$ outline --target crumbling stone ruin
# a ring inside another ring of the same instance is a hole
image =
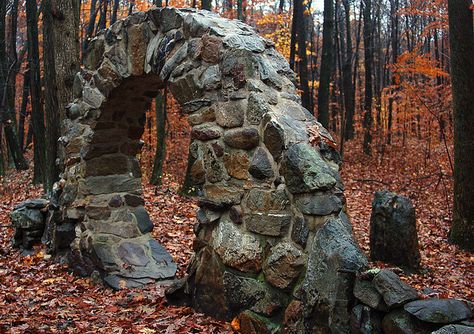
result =
[[[367,268],[368,262],[353,237],[350,223],[344,208],[343,186],[339,174],[340,158],[330,144],[331,136],[302,105],[294,84],[295,78],[286,61],[275,49],[273,43],[261,37],[247,24],[222,18],[213,13],[188,9],[161,8],[131,15],[98,34],[91,42],[85,58],[85,67],[75,78],[74,89],[75,100],[69,105],[60,140],[63,152],[57,227],[69,223],[75,226],[69,251],[70,264],[86,275],[97,269],[105,281],[114,288],[133,287],[174,277],[176,267],[170,255],[150,235],[153,226],[143,205],[140,168],[136,155],[141,149],[140,138],[144,129],[144,113],[159,90],[167,84],[185,112],[192,127],[190,152],[192,180],[198,190],[199,206],[195,228],[194,256],[186,277],[172,285],[167,294],[170,301],[191,304],[196,310],[224,319],[240,318],[243,333],[334,333],[369,332],[362,329],[366,313],[380,306],[353,294],[356,277]],[[386,295],[376,288],[375,299]],[[315,130],[323,140],[313,141]],[[418,299],[413,290],[409,300]]]

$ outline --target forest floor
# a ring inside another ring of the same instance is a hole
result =
[[[33,256],[21,257],[18,250],[12,249],[10,240],[12,235],[8,214],[14,206],[25,199],[40,196],[41,189],[31,186],[31,172],[10,172],[0,184],[0,333],[221,333],[233,333],[230,324],[196,313],[191,308],[169,306],[164,298],[164,288],[157,286],[148,286],[142,289],[115,291],[99,285],[93,285],[90,279],[76,277],[68,272],[66,266],[55,263],[39,246]],[[356,237],[365,253],[369,254],[368,232],[373,195],[375,190],[388,189],[409,197],[416,207],[419,245],[424,273],[401,277],[419,289],[431,288],[441,297],[455,297],[473,301],[474,294],[474,255],[462,251],[447,242],[452,206],[452,172],[442,144],[432,149],[428,158],[426,149],[417,142],[409,142],[405,147],[393,146],[371,157],[364,156],[358,143],[354,141],[346,145],[342,173],[346,189],[347,204]],[[192,254],[193,226],[197,206],[194,200],[177,195],[185,164],[186,156],[179,139],[172,141],[169,150],[174,160],[168,162],[162,187],[144,186],[144,197],[155,227],[153,234],[170,252],[179,266],[179,275],[183,274]],[[145,164],[143,168],[145,176],[151,167]],[[374,263],[376,267],[391,267],[382,263]]]

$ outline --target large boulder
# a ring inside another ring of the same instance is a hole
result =
[[[354,304],[354,298],[352,288],[356,273],[365,268],[368,263],[366,258],[352,237],[351,228],[345,220],[338,218],[328,220],[316,233],[308,255],[307,271],[298,294],[303,303],[303,313],[305,318],[300,329],[307,328],[319,329],[323,332],[340,333],[350,333],[350,306]]]
[[[408,198],[384,190],[376,192],[374,200],[372,204],[372,212],[370,224],[370,254],[373,261],[382,261],[391,263],[405,267],[415,269],[419,267],[420,263],[420,256],[417,235],[415,210],[411,202]]]

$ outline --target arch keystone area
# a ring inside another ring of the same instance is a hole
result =
[[[176,266],[164,248],[151,237],[152,223],[143,205],[140,168],[136,155],[141,149],[140,138],[144,129],[144,113],[165,82],[188,116],[192,129],[190,156],[191,175],[200,197],[194,246],[195,256],[188,270],[188,276],[173,286],[168,293],[169,300],[191,303],[196,309],[228,320],[244,311],[255,318],[282,322],[284,318],[309,318],[304,326],[317,326],[344,333],[349,321],[354,273],[368,264],[354,241],[349,221],[344,212],[343,186],[339,174],[339,155],[324,140],[314,141],[318,137],[331,137],[302,106],[294,85],[295,75],[271,42],[257,35],[252,28],[238,21],[227,20],[211,13],[186,9],[162,8],[134,14],[101,32],[91,41],[85,60],[85,68],[74,79],[75,101],[68,106],[67,119],[62,123],[63,165],[63,191],[60,197],[62,219],[58,224],[75,226],[70,245],[71,263],[85,274],[98,269],[108,284],[116,288],[137,286],[174,277]]]

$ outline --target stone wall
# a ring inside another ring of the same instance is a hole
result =
[[[85,61],[85,68],[76,76],[74,85],[75,101],[68,106],[67,118],[62,126],[63,164],[61,205],[62,223],[76,223],[74,242],[70,245],[72,263],[86,273],[97,268],[112,287],[132,287],[173,276],[176,268],[168,254],[150,235],[152,225],[143,204],[139,166],[136,155],[140,150],[145,110],[165,81],[186,113],[193,130],[190,153],[192,177],[200,195],[198,218],[195,228],[194,256],[186,278],[168,292],[170,300],[186,300],[199,310],[220,318],[230,319],[239,314],[250,327],[263,323],[265,328],[286,327],[288,332],[303,333],[318,328],[318,332],[348,333],[350,312],[355,301],[352,292],[355,273],[366,267],[367,261],[354,241],[350,224],[344,210],[343,186],[339,174],[339,155],[330,145],[330,135],[301,104],[294,85],[295,77],[284,58],[276,51],[271,41],[259,37],[252,28],[240,22],[224,19],[212,13],[183,9],[164,8],[134,14],[98,34],[91,42]],[[316,136],[328,139],[311,144],[310,139]]]

